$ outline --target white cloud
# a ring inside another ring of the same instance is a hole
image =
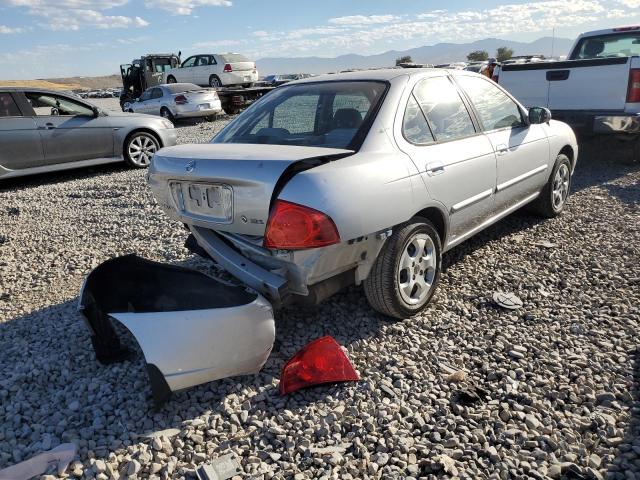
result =
[[[138,16],[132,17],[117,15],[105,15],[103,11],[126,5],[129,0],[0,0],[9,6],[26,8],[27,14],[43,18],[38,24],[44,28],[56,31],[75,31],[85,28],[109,29],[116,28],[146,27],[150,23]]]
[[[355,15],[351,16],[345,16],[332,18],[327,21],[330,23],[340,25],[368,25],[390,23],[401,19],[401,17],[394,15],[373,15],[369,16],[361,15]]]
[[[0,25],[0,34],[9,34],[22,33],[24,30],[22,28],[16,27],[11,27],[4,25]]]
[[[217,7],[221,6],[228,7],[232,6],[232,1],[228,0],[145,0],[145,6],[148,8],[158,8],[166,11],[174,15],[190,15],[195,8],[202,7],[213,6]]]
[[[640,8],[640,0],[617,0],[619,4],[621,4],[629,8]]]
[[[246,40],[218,40],[216,41],[210,41],[198,42],[193,44],[193,48],[200,48],[205,49],[210,48],[231,47],[246,44]]]

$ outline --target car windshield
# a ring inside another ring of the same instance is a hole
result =
[[[326,82],[302,84],[281,87],[271,92],[243,113],[213,138],[212,143],[235,143],[313,146],[332,148],[352,148],[355,143],[366,134],[367,127],[387,87],[387,83],[371,81],[330,81]]]
[[[238,54],[224,54],[219,56],[225,61],[223,62],[228,63],[249,62],[250,60],[246,57],[244,55]]]
[[[634,30],[633,32],[610,34],[590,37],[581,39],[574,51],[571,58],[572,60],[579,59],[588,59],[635,56],[640,55],[640,32]]]
[[[188,83],[176,83],[174,84],[168,84],[164,85],[164,88],[173,94],[187,92],[192,91],[203,90],[205,89],[194,84]]]

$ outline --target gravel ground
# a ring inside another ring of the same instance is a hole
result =
[[[616,155],[586,146],[574,182],[574,192],[562,217],[546,221],[519,212],[460,246],[445,257],[445,269],[435,301],[421,316],[401,322],[388,322],[369,308],[359,287],[340,293],[315,310],[287,310],[278,314],[278,339],[272,355],[260,375],[218,381],[179,393],[159,413],[151,410],[151,395],[142,358],[106,367],[96,362],[85,326],[76,310],[77,295],[86,273],[106,259],[132,252],[151,259],[207,267],[183,248],[184,229],[161,214],[144,182],[144,172],[109,166],[0,183],[0,469],[64,442],[76,442],[80,452],[67,473],[74,478],[191,478],[196,464],[233,451],[242,459],[243,478],[409,478],[450,476],[464,478],[640,478],[640,369],[638,343],[640,288],[640,169],[608,160]],[[307,342],[322,335],[331,334],[347,349],[362,378],[360,382],[307,390],[282,398],[277,391],[279,372],[287,358]],[[225,121],[179,127],[180,142],[207,141]],[[513,313],[493,306],[491,296],[495,290],[514,292],[524,300],[524,307]],[[169,429],[154,440],[141,435]]]

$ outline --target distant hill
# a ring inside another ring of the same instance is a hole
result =
[[[123,86],[120,75],[108,75],[110,76],[88,77],[77,77],[28,80],[0,80],[0,86],[4,86],[40,88],[55,90],[100,90],[113,87],[114,88]]]
[[[281,57],[260,59],[256,61],[258,69],[262,75],[277,73],[324,73],[357,68],[366,68],[389,67],[395,65],[395,59],[409,54],[414,62],[438,64],[465,60],[468,53],[477,50],[486,50],[490,55],[494,55],[498,47],[505,46],[514,50],[514,55],[524,55],[541,54],[547,56],[551,56],[552,37],[544,37],[529,43],[520,42],[490,38],[462,44],[448,43],[441,43],[430,46],[424,46],[401,51],[393,50],[381,54],[366,56],[355,54],[342,55],[334,58],[314,57],[303,57],[289,58]],[[573,42],[571,39],[555,38],[554,55],[566,55]]]

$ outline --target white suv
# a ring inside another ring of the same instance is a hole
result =
[[[224,54],[200,54],[189,57],[178,67],[164,72],[163,83],[191,83],[202,86],[217,87],[241,85],[245,87],[251,87],[258,79],[258,74],[255,63],[248,60],[245,56],[235,53],[228,53]]]

